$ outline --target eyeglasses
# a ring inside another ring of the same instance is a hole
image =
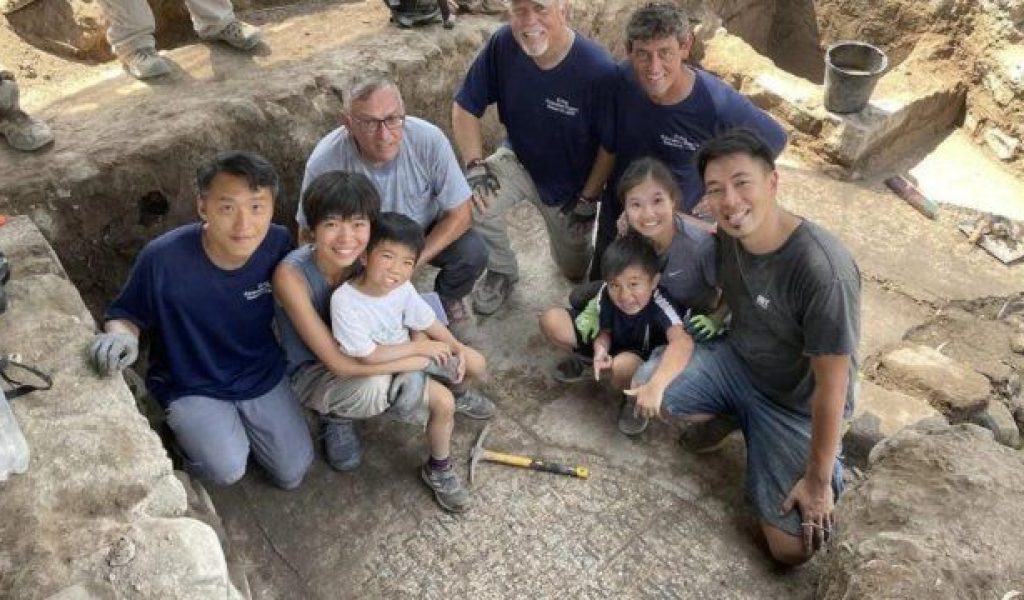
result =
[[[364,131],[372,133],[380,131],[382,127],[386,128],[391,131],[395,131],[401,128],[404,123],[405,115],[393,115],[380,119],[359,117],[352,114],[351,119],[352,123]]]

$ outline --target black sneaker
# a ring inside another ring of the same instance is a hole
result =
[[[639,435],[648,428],[649,418],[642,416],[635,415],[636,404],[635,397],[626,396],[619,414],[618,421],[618,429],[626,435],[631,436]]]
[[[469,508],[470,500],[470,495],[453,468],[441,470],[431,469],[428,462],[420,470],[421,478],[432,490],[439,505],[447,511],[458,513],[464,512]]]
[[[704,422],[686,424],[680,433],[679,443],[697,454],[704,454],[714,452],[722,447],[730,434],[740,428],[736,418],[730,415],[716,415],[711,419]]]
[[[576,383],[584,380],[589,376],[588,368],[591,361],[577,354],[573,354],[555,366],[554,379],[559,382],[564,383]]]

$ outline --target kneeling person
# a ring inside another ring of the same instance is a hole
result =
[[[344,351],[364,363],[389,362],[412,356],[420,356],[432,360],[428,371],[437,377],[427,380],[425,393],[429,414],[427,418],[427,435],[430,448],[430,459],[420,472],[424,480],[432,489],[440,505],[447,510],[459,512],[468,508],[469,496],[452,467],[450,459],[450,442],[456,410],[477,418],[486,418],[493,414],[493,406],[489,400],[468,388],[466,380],[479,380],[485,372],[485,359],[479,352],[459,342],[436,317],[434,312],[409,281],[425,243],[423,229],[410,218],[397,213],[382,213],[375,225],[368,244],[365,270],[350,282],[345,282],[331,297],[332,332]],[[396,417],[416,421],[422,419],[406,397],[406,402],[393,403],[388,409]],[[361,413],[338,415],[347,418],[363,418],[375,415]],[[411,398],[413,405],[422,398]],[[410,335],[410,330],[416,333],[414,341]],[[442,381],[451,385],[450,390]]]
[[[118,298],[108,307],[103,330],[93,341],[89,356],[100,374],[107,375],[127,367],[137,358],[140,332],[151,334],[147,388],[167,413],[167,420],[192,474],[216,484],[228,485],[244,477],[250,449],[275,485],[285,489],[297,488],[313,459],[312,439],[285,373],[285,358],[273,332],[274,305],[270,280],[275,267],[292,246],[287,230],[271,223],[278,184],[277,172],[263,157],[245,152],[222,153],[199,168],[197,210],[201,221],[174,229],[149,242],[141,251]]]
[[[643,404],[652,404],[647,397],[656,391],[660,405],[660,393],[682,370],[692,351],[692,339],[684,332],[679,314],[658,286],[660,261],[653,245],[639,234],[632,232],[610,244],[602,260],[602,274],[605,282],[599,294],[599,332],[591,343],[576,326],[574,313],[571,309],[551,308],[542,315],[540,325],[542,332],[556,347],[575,353],[592,354],[594,378],[599,380],[602,370],[610,370],[612,386],[626,393],[618,422],[619,430],[628,435],[636,435],[647,429],[648,415],[643,412]],[[635,390],[629,389],[635,372],[651,355],[654,350],[667,344],[669,348],[649,383]],[[579,379],[560,372],[558,377],[562,382]]]

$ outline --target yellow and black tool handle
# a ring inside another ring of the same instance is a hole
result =
[[[587,467],[566,465],[523,456],[484,450],[482,459],[486,461],[525,468],[533,470],[553,473],[585,479],[589,478],[589,471]]]

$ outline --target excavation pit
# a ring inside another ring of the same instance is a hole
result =
[[[818,560],[795,572],[780,574],[766,557],[742,498],[743,442],[737,437],[720,454],[702,458],[679,450],[672,427],[658,422],[638,440],[625,439],[614,428],[619,400],[599,385],[560,386],[548,374],[557,357],[545,348],[534,323],[540,309],[563,302],[568,287],[547,255],[544,229],[532,208],[521,205],[510,217],[512,240],[524,267],[509,313],[479,321],[493,376],[487,388],[502,409],[490,438],[496,446],[590,466],[593,478],[585,482],[490,466],[481,474],[472,513],[458,518],[439,512],[415,472],[425,453],[420,432],[373,421],[362,430],[368,455],[356,473],[336,474],[318,457],[300,490],[289,493],[273,489],[255,466],[239,485],[211,491],[231,563],[242,566],[253,597],[547,597],[680,596],[813,598],[822,566]],[[179,69],[168,84],[145,86],[97,69],[65,96],[32,105],[57,128],[58,144],[43,155],[21,156],[0,149],[0,207],[30,216],[55,249],[95,317],[112,298],[142,244],[169,228],[194,219],[193,170],[199,159],[224,148],[241,147],[265,153],[283,172],[283,189],[275,220],[289,224],[305,159],[318,139],[337,124],[339,95],[362,68],[388,73],[399,81],[410,112],[447,128],[451,97],[474,53],[498,23],[492,18],[466,17],[451,34],[436,28],[405,32],[390,29],[379,1],[351,5],[324,5],[293,13],[259,12],[273,53],[251,58],[199,44],[169,52]],[[932,38],[887,41],[897,78],[880,82],[871,107],[857,117],[837,118],[824,112],[812,51],[827,36],[817,31],[798,52],[780,47],[786,29],[809,18],[803,2],[790,21],[781,22],[779,1],[765,38],[773,65],[730,29],[707,41],[705,63],[791,127],[796,151],[807,150],[822,161],[863,166],[941,137],[962,117],[968,88],[925,75],[941,45]],[[782,168],[785,205],[837,232],[853,251],[865,277],[863,355],[873,355],[925,320],[945,301],[1014,294],[1014,281],[979,253],[948,253],[960,239],[947,220],[928,224],[879,188],[837,182],[811,167]],[[583,32],[594,31],[610,47],[620,43],[618,16],[633,7],[608,2],[600,8],[580,3],[574,16]],[[454,455],[465,458],[480,424],[459,420]],[[44,366],[59,370],[48,338],[25,354]],[[43,596],[61,590],[26,571],[17,582],[36,582]],[[103,555],[118,540],[98,536],[90,550]],[[0,575],[0,595],[17,595],[11,579]],[[75,374],[90,386],[121,384],[92,378],[82,371]],[[60,548],[59,532],[43,531],[43,543]],[[62,379],[62,393],[73,393],[78,380]],[[84,326],[74,343],[87,339]],[[339,33],[339,21],[353,26]]]

